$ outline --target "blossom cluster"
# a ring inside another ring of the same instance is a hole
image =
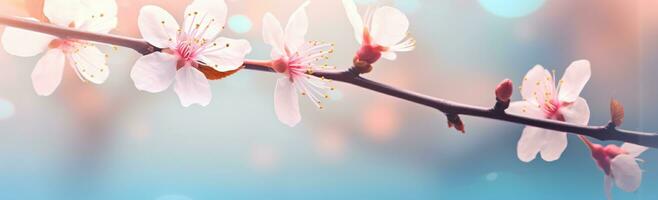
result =
[[[138,90],[157,94],[172,86],[182,106],[187,107],[194,104],[205,106],[211,102],[212,96],[209,81],[236,72],[251,61],[244,59],[252,50],[249,40],[221,37],[229,10],[223,0],[195,0],[182,12],[184,19],[181,25],[167,10],[152,5],[144,6],[140,11],[137,23],[143,39],[161,51],[142,56],[136,61],[129,75]],[[301,121],[299,96],[304,96],[320,109],[324,108],[322,100],[329,97],[328,92],[335,89],[326,78],[315,76],[313,72],[330,70],[335,68],[321,62],[327,59],[334,51],[334,44],[307,40],[306,35],[310,26],[306,10],[311,1],[306,1],[292,13],[285,26],[271,13],[264,14],[262,32],[263,42],[271,46],[270,60],[261,64],[269,67],[282,76],[275,82],[274,99],[274,111],[281,122],[292,127]],[[586,100],[579,95],[591,77],[590,61],[580,60],[572,63],[561,78],[556,80],[556,71],[551,72],[538,65],[532,68],[523,79],[520,91],[522,101],[510,102],[513,89],[511,80],[504,80],[495,91],[496,96],[505,112],[528,117],[566,122],[581,125],[588,125],[590,117],[590,110]],[[47,96],[53,94],[61,81],[65,66],[70,65],[81,80],[101,84],[109,78],[108,55],[99,50],[94,42],[68,38],[59,38],[42,33],[7,27],[2,35],[1,42],[5,50],[12,55],[30,57],[45,52],[36,64],[31,76],[34,89],[38,95]],[[368,73],[379,59],[396,60],[398,52],[406,52],[414,49],[416,42],[408,33],[410,22],[404,13],[394,7],[384,6],[369,10],[362,16],[353,0],[342,0],[349,22],[353,27],[355,39],[360,45],[353,59],[355,68],[360,73]],[[117,25],[117,5],[115,0],[45,0],[43,11],[48,24],[95,33],[110,33]],[[625,191],[635,191],[640,185],[642,176],[637,157],[648,148],[627,143],[620,146],[595,144],[583,136],[579,137],[589,149],[596,164],[605,174],[605,191],[609,198],[613,183]],[[517,146],[517,157],[524,162],[531,162],[539,155],[545,162],[558,160],[567,147],[567,133],[528,126],[523,131]],[[449,115],[449,124],[463,132],[465,127],[457,115]],[[614,123],[621,124],[621,118]]]

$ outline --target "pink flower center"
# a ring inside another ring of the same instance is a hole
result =
[[[313,73],[313,64],[318,61],[324,59],[328,59],[327,54],[333,53],[333,44],[323,43],[318,42],[314,41],[311,41],[305,44],[294,52],[291,52],[287,47],[285,50],[285,55],[271,61],[271,66],[276,72],[281,73],[287,73],[292,81],[298,77],[307,75]]]
[[[372,64],[376,62],[381,56],[382,52],[387,50],[387,48],[385,47],[374,44],[372,44],[372,38],[369,34],[369,32],[367,28],[365,28],[363,34],[363,44],[359,50],[358,49],[357,54],[356,56],[358,60]]]
[[[551,119],[561,121],[565,121],[565,119],[561,112],[560,113],[560,108],[564,106],[568,106],[570,104],[565,102],[560,102],[560,101],[556,99],[552,99],[552,100],[545,102],[542,107],[542,111],[543,111],[547,119]]]
[[[366,63],[372,64],[374,63],[381,58],[381,54],[384,49],[383,47],[376,45],[372,45],[364,44],[357,52],[357,53],[356,57],[361,61],[368,62]]]
[[[65,52],[69,52],[74,49],[74,44],[78,41],[73,40],[63,39],[54,39],[49,43],[48,47],[52,49],[57,48],[58,48]]]
[[[591,144],[590,148],[592,152],[592,156],[593,158],[596,162],[598,166],[606,175],[610,175],[611,171],[611,160],[613,159],[617,156],[622,154],[626,154],[627,152],[615,145],[608,145],[604,147],[602,145],[598,144]]]
[[[272,67],[275,71],[279,73],[283,73],[288,72],[289,64],[289,60],[287,57],[283,56],[278,59],[272,61]]]
[[[177,56],[178,55],[180,60],[187,61],[194,61],[198,52],[199,46],[193,44],[189,41],[181,41],[176,44],[175,51]]]

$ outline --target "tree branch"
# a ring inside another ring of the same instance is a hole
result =
[[[611,140],[627,142],[654,148],[658,148],[658,135],[654,133],[647,133],[618,129],[611,122],[604,126],[584,126],[552,120],[531,118],[517,115],[508,114],[500,109],[488,108],[468,105],[441,99],[397,88],[361,77],[354,68],[342,71],[315,71],[312,75],[346,83],[418,104],[433,108],[445,114],[454,116],[465,115],[493,119],[543,128],[557,131],[566,132],[592,137],[601,140]],[[81,31],[28,20],[15,17],[0,16],[0,24],[34,31],[52,35],[62,38],[86,40],[130,48],[144,55],[159,51],[160,49],[147,43],[144,40],[107,34],[99,34]],[[257,62],[246,61],[244,69],[266,72],[274,72],[269,67]]]

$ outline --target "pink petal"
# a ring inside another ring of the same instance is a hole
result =
[[[305,36],[307,32],[308,28],[308,18],[305,9],[309,4],[309,1],[305,1],[291,16],[285,29],[285,38],[286,46],[291,53],[297,52],[298,48],[305,43]]]
[[[542,159],[548,162],[556,161],[560,158],[562,153],[566,150],[568,143],[567,134],[564,132],[560,132],[549,130],[545,130],[544,144],[540,152]]]
[[[157,52],[142,57],[137,60],[131,71],[130,75],[137,89],[143,91],[154,93],[160,92],[168,88],[173,81],[176,74],[176,68],[177,58],[169,54]]]
[[[213,40],[222,30],[225,24],[227,17],[227,6],[224,0],[194,0],[190,5],[186,7],[185,14],[184,25],[183,30],[193,31],[198,23],[201,27],[195,32],[199,33],[204,32],[199,37],[209,40]]]
[[[529,162],[535,159],[536,155],[541,152],[541,155],[543,159],[550,162],[559,159],[560,155],[567,147],[566,133],[557,132],[553,131],[530,126],[527,126],[523,131],[523,133],[517,145],[517,155],[520,160],[524,162]]]
[[[206,106],[211,102],[212,96],[210,88],[209,83],[204,74],[195,68],[188,65],[183,67],[176,72],[176,82],[174,86],[174,90],[177,94],[181,103],[184,107],[188,107],[193,104],[198,104],[202,106]]]
[[[526,126],[523,131],[522,135],[518,142],[517,147],[517,155],[520,160],[524,162],[529,162],[535,159],[536,155],[538,154],[541,149],[543,145],[543,139],[545,136],[544,132],[545,130],[530,126]]]
[[[392,7],[385,6],[375,10],[372,18],[371,31],[370,33],[372,37],[376,44],[387,47],[391,47],[402,41],[408,34],[409,22],[405,14],[398,10]]]
[[[344,6],[349,20],[353,27],[356,40],[360,44],[362,43],[363,37],[364,25],[363,20],[358,12],[357,6],[353,0],[342,0],[342,2]]]
[[[647,150],[648,150],[648,147],[643,146],[630,143],[623,143],[621,147],[629,156],[633,157],[637,157],[642,153]]]
[[[534,101],[515,101],[517,102],[512,102],[506,111],[506,113],[510,114],[514,114],[528,117],[537,118],[543,118],[546,116],[543,112],[539,107]]]
[[[208,49],[202,52],[197,56],[200,61],[218,71],[222,72],[231,71],[239,68],[243,65],[246,55],[252,51],[250,44],[247,40],[238,40],[220,37],[214,43],[217,45]]]
[[[98,33],[107,33],[116,27],[118,22],[117,13],[117,4],[115,0],[81,0],[80,3],[82,8],[80,13],[84,16],[79,20],[79,29]]]
[[[566,70],[564,75],[560,81],[560,86],[558,98],[560,101],[567,102],[571,102],[576,101],[584,87],[590,78],[591,74],[590,63],[586,60],[580,60],[572,63]]]
[[[269,45],[273,48],[271,53],[272,59],[278,59],[281,55],[286,55],[285,48],[284,32],[282,30],[280,22],[270,13],[266,13],[263,19],[263,38],[265,43]]]
[[[544,69],[541,65],[535,65],[526,75],[523,80],[521,88],[521,94],[524,100],[533,102],[538,105],[542,105],[547,100],[547,96],[552,98],[555,94],[555,86],[552,75],[549,71]]]
[[[574,123],[576,124],[587,125],[589,121],[590,117],[590,111],[587,103],[585,99],[578,97],[571,105],[563,107],[560,108],[560,112],[564,117],[566,122]]]
[[[84,9],[86,13],[87,14],[91,14],[97,16],[98,18],[100,14],[103,14],[103,16],[99,18],[108,17],[114,17],[117,15],[118,11],[118,6],[116,0],[80,0],[79,3]],[[91,16],[92,15],[88,16],[90,18]]]
[[[36,32],[10,27],[6,27],[3,32],[1,40],[3,47],[9,54],[17,56],[26,57],[31,57],[43,52],[47,49],[49,44],[56,37]],[[30,19],[28,20],[37,21],[34,19]]]
[[[56,24],[60,26],[67,27],[72,23],[78,22],[82,16],[82,9],[84,8],[79,1],[63,0],[45,0],[43,9],[44,15],[48,18],[50,22]]]
[[[52,94],[61,82],[66,58],[64,53],[59,49],[51,49],[38,61],[31,75],[33,86],[37,94],[43,96],[48,96]]]
[[[287,77],[278,79],[275,89],[274,98],[275,112],[279,120],[283,123],[291,127],[295,126],[297,124],[301,121],[301,117],[299,107],[298,99],[298,95],[295,88],[293,83]]]
[[[75,67],[77,71],[84,79],[96,84],[100,84],[105,82],[109,76],[109,69],[107,65],[107,60],[106,55],[102,52],[96,47],[92,45],[76,45],[74,50],[70,54],[73,61],[73,67]]]
[[[396,59],[397,58],[397,54],[396,53],[391,51],[386,51],[388,52],[382,52],[381,57],[382,57],[388,60],[392,60],[391,61]]]
[[[149,43],[157,47],[162,48],[170,48],[173,44],[176,39],[177,33],[179,29],[179,26],[175,19],[168,12],[161,8],[156,6],[148,5],[141,8],[138,20],[138,26],[141,34],[144,39]]]
[[[640,186],[642,178],[642,172],[639,166],[634,157],[626,155],[619,155],[611,160],[611,168],[612,176],[614,177],[615,183],[619,188],[627,192],[633,192],[637,190]]]

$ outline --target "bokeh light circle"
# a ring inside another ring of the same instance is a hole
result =
[[[526,16],[538,10],[545,2],[545,0],[479,0],[480,5],[486,10],[491,13],[497,16],[508,18],[513,18]]]
[[[244,15],[234,15],[230,17],[228,21],[228,25],[231,30],[236,33],[245,33],[249,32],[252,28],[253,24],[249,17],[248,17]]]
[[[0,120],[8,119],[9,118],[13,116],[15,111],[15,108],[13,103],[5,99],[0,98]]]
[[[499,175],[497,172],[490,172],[492,173],[488,173],[485,177],[486,180],[490,182],[496,181],[498,179]]]

